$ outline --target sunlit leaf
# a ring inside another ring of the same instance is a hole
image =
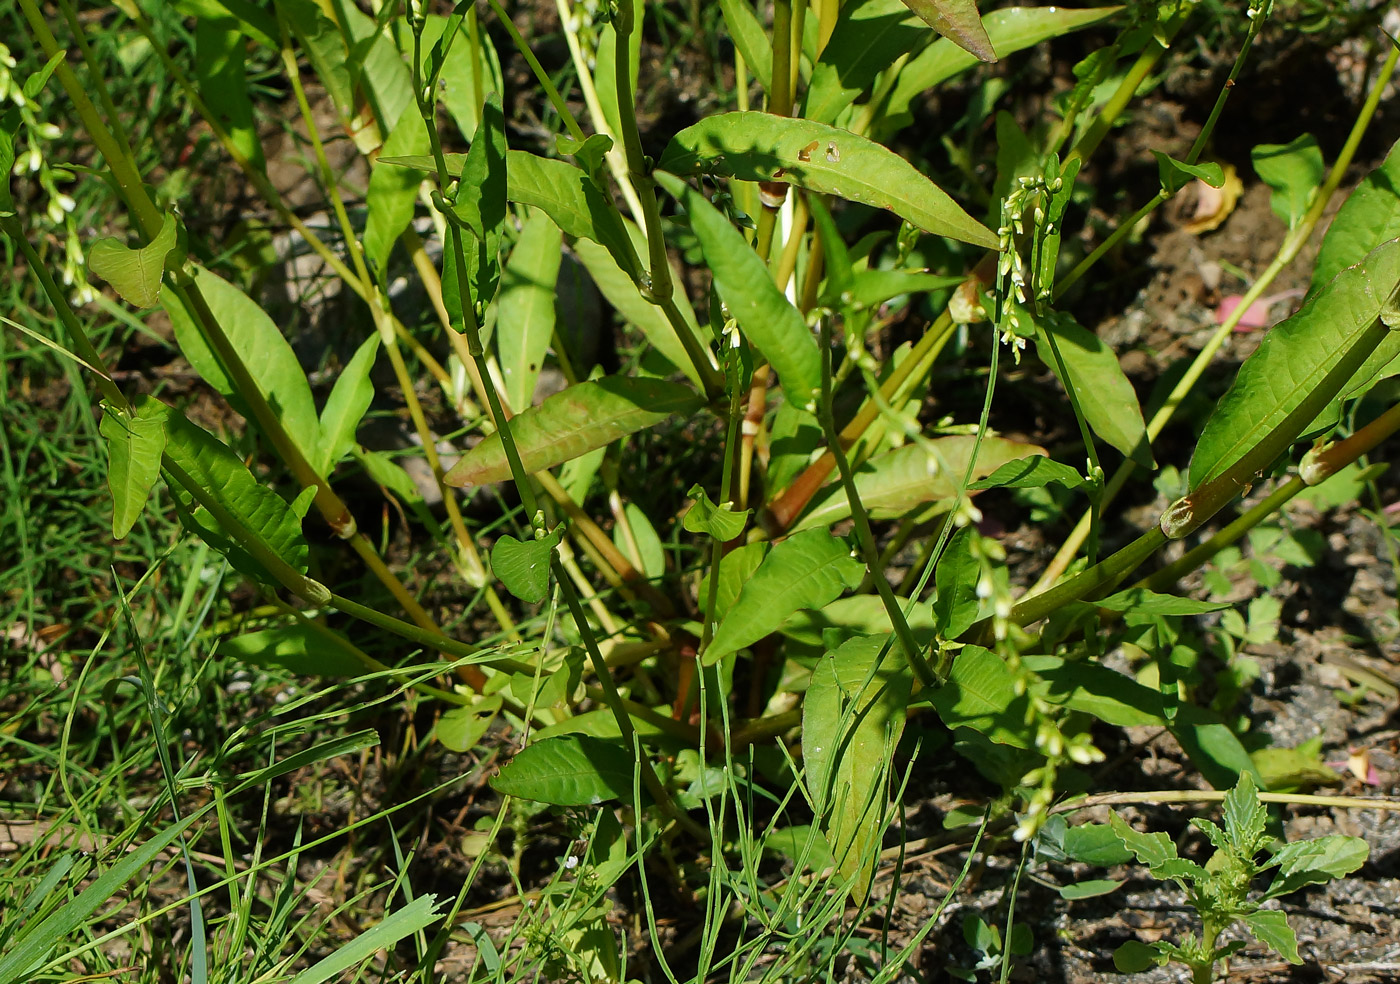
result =
[[[878,74],[887,69],[900,57],[932,37],[927,25],[901,0],[868,0],[842,5],[828,43],[813,70],[802,115],[818,122],[835,123],[841,111],[871,86]]]
[[[948,728],[967,727],[982,734],[995,743],[1021,748],[1030,747],[1031,738],[1025,726],[1026,696],[1017,694],[1012,674],[1001,657],[981,647],[969,645],[960,650],[953,662],[947,682],[928,696],[942,721]]]
[[[594,805],[611,800],[632,801],[634,763],[631,751],[614,740],[606,740],[585,735],[569,735],[538,740],[515,755],[489,783],[502,794],[530,799],[558,806],[579,806]]]
[[[380,336],[376,333],[367,337],[338,376],[320,416],[321,437],[317,456],[312,460],[318,474],[324,477],[355,447],[356,431],[373,398],[374,390],[370,375],[380,344]]]
[[[702,487],[696,484],[686,494],[696,502],[683,518],[683,528],[691,532],[707,534],[723,542],[733,540],[742,533],[751,510],[736,512],[730,502],[720,506],[712,502]]]
[[[1368,252],[1377,244],[1400,236],[1400,140],[1396,141],[1380,166],[1367,175],[1345,201],[1328,227],[1314,267],[1309,293],[1314,294],[1336,277],[1342,270],[1363,260]]]
[[[1271,206],[1275,214],[1292,230],[1302,219],[1325,174],[1325,167],[1321,151],[1312,135],[1305,133],[1286,144],[1260,144],[1251,149],[1251,157],[1256,173],[1272,189]]]
[[[558,227],[542,212],[534,212],[526,222],[506,265],[497,306],[495,339],[509,405],[518,411],[531,405],[537,381],[555,329],[556,288],[561,259],[561,236]]]
[[[165,261],[170,252],[175,248],[178,228],[175,216],[167,212],[163,218],[161,230],[148,245],[135,249],[127,247],[121,240],[109,237],[99,240],[90,247],[88,254],[88,267],[91,273],[109,283],[125,301],[139,308],[150,308],[159,302]]]
[[[974,0],[904,0],[908,7],[938,32],[980,60],[986,62],[995,61],[999,56],[980,19]]]
[[[1244,920],[1256,937],[1292,964],[1301,965],[1303,961],[1298,952],[1296,935],[1289,925],[1286,913],[1280,910],[1260,910],[1243,916]]]
[[[126,536],[143,510],[151,489],[159,478],[161,459],[166,444],[164,411],[151,406],[148,397],[137,404],[129,414],[104,404],[104,411],[99,430],[107,442],[109,458],[108,485],[113,497],[113,536],[118,540]]]
[[[558,527],[546,537],[522,541],[508,534],[500,536],[491,551],[492,570],[512,595],[528,603],[541,603],[547,595],[550,566],[553,551],[563,537],[563,527]]]
[[[215,649],[219,658],[230,658],[260,666],[278,666],[300,675],[336,677],[349,677],[365,672],[367,667],[361,658],[331,630],[311,627],[303,622],[245,633],[223,639]]]
[[[386,270],[389,256],[395,242],[412,221],[422,178],[416,172],[386,164],[382,159],[375,162],[371,170],[366,202],[368,212],[362,241],[366,262],[381,274]],[[403,113],[385,140],[381,153],[384,157],[428,153],[429,138],[422,120],[414,113]]]

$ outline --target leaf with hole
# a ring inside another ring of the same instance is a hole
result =
[[[977,446],[977,460],[971,476],[976,479],[989,475],[1010,461],[1047,453],[1041,447],[988,436],[979,442],[972,435],[934,438],[926,443],[910,444],[874,457],[857,468],[853,474],[855,487],[864,508],[873,518],[896,518],[928,503],[954,499],[973,451]],[[815,498],[810,509],[795,525],[795,530],[827,526],[850,516],[850,505],[843,485],[834,484]]]
[[[924,231],[997,250],[997,237],[963,210],[945,192],[897,154],[868,139],[823,123],[756,112],[734,112],[708,117],[675,135],[663,153],[657,167],[679,175],[711,174],[744,180],[785,182],[815,193],[828,194],[893,212]]]
[[[606,740],[586,735],[568,735],[536,741],[515,755],[489,783],[501,794],[530,799],[556,806],[590,806],[613,800],[632,802],[634,766],[632,753],[614,740]]]
[[[513,417],[509,425],[527,474],[550,468],[636,432],[654,426],[675,414],[688,415],[697,412],[704,402],[686,385],[648,378],[611,376],[574,385]],[[511,472],[499,434],[491,434],[462,457],[446,476],[448,484],[460,487],[478,486],[511,479]]]
[[[788,616],[801,609],[819,609],[833,601],[847,589],[855,587],[866,572],[864,564],[852,557],[846,544],[822,528],[794,534],[774,546],[742,589],[721,623],[703,657],[704,664],[708,666],[778,630]]]
[[[672,175],[658,172],[655,179],[683,204],[706,261],[711,270],[716,291],[750,343],[766,358],[776,371],[786,398],[801,408],[814,406],[821,386],[821,360],[818,345],[801,314],[774,284],[770,271],[741,234],[703,195]]]
[[[1241,367],[1231,388],[1218,402],[1199,439],[1190,465],[1190,485],[1194,490],[1222,473],[1281,429],[1292,413],[1317,392],[1323,381],[1380,316],[1390,294],[1400,282],[1400,238],[1375,247],[1360,264],[1347,268],[1308,301],[1298,313],[1273,329]],[[1295,438],[1307,422],[1294,422],[1288,429]],[[1363,378],[1369,369],[1364,365],[1352,378]]]
[[[859,903],[866,898],[881,845],[889,803],[888,788],[894,750],[902,733],[912,680],[907,663],[885,645],[890,636],[853,638],[819,660],[804,698],[802,743],[804,775],[816,815],[823,819],[827,841],[841,875],[850,881],[850,894]]]
[[[134,249],[127,247],[121,240],[110,237],[99,240],[88,249],[88,267],[91,273],[109,283],[124,300],[138,308],[151,308],[160,301],[161,285],[166,259],[176,245],[178,226],[174,216],[167,212],[163,217],[161,230],[146,246]]]
[[[522,541],[508,534],[500,536],[490,552],[492,569],[501,582],[512,595],[528,603],[541,603],[547,595],[550,567],[553,551],[563,537],[563,527],[558,527],[545,537]]]
[[[129,414],[105,404],[99,429],[107,444],[109,459],[108,485],[113,497],[113,537],[119,540],[126,536],[143,510],[151,489],[159,477],[162,457],[166,445],[164,408],[155,406],[149,397],[143,397]]]

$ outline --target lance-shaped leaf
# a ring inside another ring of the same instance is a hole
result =
[[[550,468],[628,435],[657,424],[673,414],[694,414],[704,403],[688,386],[654,379],[611,376],[574,385],[513,417],[509,425],[527,473]],[[460,459],[446,476],[448,484],[461,487],[477,486],[510,479],[510,469],[499,433],[490,435]]]
[[[858,584],[865,571],[864,565],[853,558],[844,542],[820,528],[795,534],[774,546],[742,589],[703,655],[704,664],[710,665],[776,631],[790,614],[802,609],[820,608],[834,600],[846,589]]]
[[[925,503],[954,498],[977,440],[971,436],[955,436],[931,440],[928,446],[912,444],[875,456],[854,471],[855,486],[864,507],[873,518],[895,518]],[[991,474],[1009,461],[1047,453],[1043,448],[1000,438],[982,438],[972,478],[979,479]],[[851,515],[850,505],[842,486],[835,484],[815,501],[810,511],[801,517],[794,528],[804,529],[829,525]]]
[[[515,755],[490,782],[498,792],[559,806],[577,806],[594,805],[609,800],[631,802],[635,765],[631,750],[622,746],[619,742],[585,735],[568,735],[539,740]]]
[[[375,271],[384,272],[394,243],[412,220],[422,178],[412,171],[384,163],[384,158],[400,155],[426,153],[429,149],[429,139],[425,126],[416,113],[403,113],[385,140],[382,150],[383,157],[373,165],[366,197],[368,213],[362,243],[366,261]]]
[[[1315,389],[1383,313],[1400,279],[1400,240],[1392,240],[1375,248],[1361,263],[1343,270],[1329,285],[1314,295],[1296,315],[1274,328],[1242,366],[1233,385],[1217,405],[1203,431],[1190,466],[1190,485],[1194,489],[1219,475],[1268,437]],[[1356,376],[1360,378],[1368,372],[1365,367]]]
[[[163,407],[157,410],[144,401],[129,413],[105,405],[99,431],[107,441],[109,456],[108,482],[113,498],[113,536],[118,540],[126,536],[143,510],[150,491],[159,477],[161,459],[166,443]]]
[[[770,272],[739,231],[697,191],[673,175],[657,172],[656,180],[684,205],[705,259],[712,273],[717,292],[749,341],[775,369],[788,400],[801,408],[813,408],[821,387],[821,359],[818,344],[799,312],[774,284]]]
[[[534,212],[526,222],[506,265],[497,310],[495,339],[509,405],[518,411],[530,406],[555,327],[555,295],[561,260],[561,238],[559,228],[542,212]]]
[[[321,437],[317,455],[311,460],[318,474],[324,477],[354,448],[356,432],[373,399],[374,391],[370,376],[380,344],[379,334],[371,334],[360,346],[337,378],[320,416]]]
[[[804,117],[821,122],[835,123],[840,112],[871,86],[878,74],[887,69],[900,57],[932,37],[927,27],[902,0],[865,0],[865,2],[845,4],[839,13],[828,44],[814,67],[806,96]]]
[[[245,58],[248,36],[237,18],[232,16],[202,16],[195,19],[195,68],[200,92],[210,111],[220,119],[233,146],[259,171],[265,170],[265,159],[254,121],[245,66]]]
[[[802,747],[805,779],[818,817],[823,819],[830,848],[840,874],[851,882],[850,892],[859,902],[865,899],[881,844],[889,802],[887,791],[893,752],[903,731],[912,678],[906,662],[885,647],[888,635],[853,638],[819,660],[804,699]]]
[[[259,666],[279,666],[299,675],[337,677],[348,677],[363,673],[369,668],[364,660],[344,638],[332,630],[299,622],[287,625],[243,634],[225,639],[217,645],[216,653],[221,658],[233,658]]]
[[[989,12],[981,21],[996,52],[1002,57],[1102,21],[1122,10],[1121,6],[1080,9],[1047,6],[1043,7],[1011,7]],[[929,89],[978,63],[978,59],[947,37],[938,40],[907,62],[901,71],[885,103],[884,132],[906,125],[912,120],[908,108],[914,100]]]
[[[998,55],[983,25],[973,0],[904,0],[908,7],[938,32],[984,62],[996,61]]]
[[[135,249],[129,248],[118,239],[109,237],[99,240],[90,247],[88,258],[89,269],[96,276],[108,282],[124,300],[138,308],[149,308],[159,302],[161,281],[167,256],[176,247],[177,223],[173,214],[166,213],[163,219],[161,230],[148,245]]]
[[[948,682],[930,694],[930,700],[947,728],[968,727],[984,735],[993,742],[1020,748],[1030,747],[1024,723],[1028,699],[1025,694],[1017,694],[1014,677],[1001,657],[981,647],[967,645],[958,654],[951,667]]]
[[[996,250],[998,241],[991,231],[971,217],[940,188],[901,157],[869,139],[822,123],[755,112],[735,112],[712,116],[678,133],[671,141],[657,166],[682,175],[706,173],[754,181],[778,181],[891,211],[925,231]]]
[[[1310,293],[1316,293],[1345,268],[1361,261],[1375,244],[1400,236],[1400,140],[1396,141],[1380,166],[1366,176],[1346,200],[1328,227],[1312,275]]]
[[[506,216],[507,186],[506,142],[503,113],[499,95],[494,93],[485,102],[481,120],[463,166],[456,196],[452,204],[453,210],[480,240],[489,242],[492,236],[498,234]]]

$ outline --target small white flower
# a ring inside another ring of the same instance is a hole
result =
[[[578,856],[570,855],[565,859],[564,866],[566,870],[573,870],[578,866],[579,861]]]

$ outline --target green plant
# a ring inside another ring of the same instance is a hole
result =
[[[1131,940],[1118,948],[1113,959],[1120,972],[1131,973],[1175,960],[1189,967],[1195,984],[1210,984],[1229,956],[1247,945],[1247,940],[1221,941],[1222,934],[1241,922],[1253,936],[1293,964],[1301,964],[1296,937],[1283,910],[1263,908],[1263,904],[1303,888],[1348,875],[1366,862],[1370,848],[1362,838],[1331,835],[1283,844],[1267,832],[1268,814],[1248,773],[1224,799],[1224,828],[1204,818],[1193,818],[1191,825],[1207,837],[1214,849],[1204,865],[1180,857],[1171,839],[1164,833],[1140,834],[1116,813],[1110,814],[1111,827],[1123,844],[1155,878],[1176,880],[1201,919],[1201,935],[1189,934],[1178,943],[1160,940],[1150,945]],[[1252,886],[1258,875],[1277,869],[1268,888],[1258,893]]]
[[[1161,522],[1126,547],[1101,558],[1111,505],[1134,473],[1155,467],[1153,444],[1244,313],[1307,242],[1348,168],[1397,60],[1379,57],[1371,95],[1330,168],[1312,137],[1256,147],[1254,163],[1290,233],[1274,259],[1159,407],[1146,415],[1117,355],[1075,316],[1101,260],[1189,183],[1224,184],[1223,167],[1204,158],[1221,109],[1272,6],[1251,7],[1235,65],[1198,137],[1178,160],[1156,150],[1157,190],[1088,251],[1066,228],[1099,204],[1086,174],[1136,99],[1151,90],[1201,5],[1183,1],[1094,8],[1010,7],[980,16],[970,0],[775,0],[771,23],[742,0],[718,5],[735,53],[729,102],[677,131],[645,131],[637,109],[643,29],[655,5],[557,3],[568,64],[545,66],[502,5],[464,2],[440,16],[421,3],[188,1],[194,34],[133,3],[112,14],[116,30],[139,40],[254,196],[326,265],[358,316],[343,318],[339,349],[308,367],[254,289],[267,273],[253,228],[235,248],[195,221],[187,177],[152,190],[151,142],[128,134],[113,77],[74,29],[82,76],[34,0],[18,3],[34,62],[0,122],[0,164],[6,174],[55,136],[40,104],[61,89],[96,152],[87,187],[109,210],[85,255],[113,316],[135,324],[159,306],[184,360],[233,414],[212,430],[162,392],[129,392],[112,368],[124,350],[90,322],[45,245],[68,208],[49,185],[0,184],[0,231],[51,314],[6,336],[58,350],[96,380],[116,540],[172,515],[241,589],[207,596],[221,654],[245,664],[368,687],[431,710],[431,738],[454,752],[511,751],[490,785],[501,798],[457,904],[423,954],[445,947],[480,865],[502,863],[525,898],[520,869],[538,807],[612,809],[598,815],[580,873],[556,869],[511,931],[518,953],[468,924],[483,976],[622,975],[603,895],[625,877],[663,877],[705,912],[693,947],[696,978],[750,979],[769,945],[785,947],[765,979],[807,976],[856,948],[846,901],[868,913],[920,741],[945,743],[997,788],[979,826],[1029,841],[1103,754],[1095,727],[1155,726],[1174,734],[1200,772],[1221,789],[1257,772],[1232,709],[1252,666],[1238,649],[1271,640],[1279,615],[1264,599],[1223,617],[1215,701],[1197,700],[1205,642],[1190,619],[1230,607],[1175,595],[1176,582],[1400,428],[1393,409],[1356,428],[1344,412],[1397,369],[1400,224],[1394,150],[1331,223],[1305,308],[1273,331],[1208,418]],[[1001,488],[1086,511],[1032,591],[1016,597],[1003,544],[981,531],[974,496]],[[355,478],[411,503],[418,490],[390,456],[358,444],[373,411],[409,421],[442,509],[404,524],[439,581],[387,559],[401,544],[367,524]],[[1105,37],[1028,129],[997,105],[1005,86],[975,66],[1092,27]],[[1054,413],[1078,439],[1061,459],[992,427],[1006,362],[1028,360],[1065,392]],[[591,282],[617,313],[626,344],[611,372],[588,355],[557,296],[568,270]],[[312,226],[274,183],[256,121],[276,111],[291,133],[334,230]],[[1266,500],[1136,585],[1127,579],[1171,540],[1187,538],[1279,466],[1303,438],[1320,442]],[[923,91],[966,83],[977,95],[942,139],[947,165],[915,166],[903,155]],[[20,973],[63,965],[57,921],[0,967]],[[395,859],[391,893],[407,900],[392,932],[412,935],[436,918]],[[902,345],[886,330],[895,311],[919,304],[932,320]],[[1097,657],[1121,645],[1149,663],[1140,679],[1107,667]],[[1011,965],[999,933],[973,927],[983,961]],[[422,286],[432,313],[415,311],[394,286],[402,275]],[[276,78],[282,104],[254,98],[253,78]],[[470,445],[450,467],[437,451],[446,433]],[[508,93],[503,57],[534,82]],[[413,718],[403,757],[427,754]],[[507,818],[517,841],[509,852],[491,845]],[[177,816],[183,789],[173,782],[159,800]],[[566,385],[537,401],[546,368]],[[880,975],[904,965],[881,947]],[[211,774],[222,797],[246,788]],[[953,409],[922,413],[931,392]],[[367,182],[343,165],[361,157]]]

